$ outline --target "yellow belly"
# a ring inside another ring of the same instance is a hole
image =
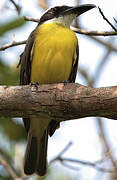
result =
[[[37,28],[33,47],[31,55],[32,57],[31,81],[32,82],[39,82],[39,84],[57,83],[66,80],[68,80],[71,72],[72,66],[72,62],[76,52],[77,40],[75,33],[69,29],[61,25],[54,23],[50,23],[52,24],[44,24]]]

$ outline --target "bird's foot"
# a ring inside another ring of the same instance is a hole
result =
[[[31,82],[30,85],[31,86],[35,87],[36,89],[37,91],[38,89],[38,87],[39,83],[37,82]]]
[[[71,82],[69,80],[65,80],[61,82],[65,84],[63,85],[68,85],[66,84]]]

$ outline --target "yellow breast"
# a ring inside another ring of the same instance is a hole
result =
[[[56,83],[61,82],[68,79],[69,78],[72,67],[72,61],[75,55],[76,51],[77,43],[77,39],[75,33],[69,29],[59,24],[55,23],[50,23],[48,24],[44,24],[38,27],[36,31],[34,43],[32,51],[32,61],[31,78],[31,82],[38,82],[41,84]]]

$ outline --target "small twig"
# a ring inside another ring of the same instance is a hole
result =
[[[117,151],[117,147],[114,148],[110,150],[108,151],[110,152],[106,152],[103,157],[99,160],[98,160],[94,163],[99,164],[100,164],[104,162],[110,158],[110,154],[111,154],[115,151]]]
[[[109,154],[110,159],[112,163],[113,167],[115,167],[116,170],[117,168],[117,164],[113,154],[114,153],[109,153],[110,151],[111,148],[110,147],[109,141],[107,137],[106,132],[104,127],[105,127],[103,123],[101,117],[100,119],[98,116],[97,121],[99,128],[102,139],[104,143],[105,149],[106,147],[106,152],[108,152]]]
[[[28,17],[29,16],[24,16],[24,19],[27,21],[31,21],[39,23],[40,19],[36,18]]]
[[[58,155],[58,156],[62,156],[70,147],[73,143],[70,141],[65,147]]]
[[[56,160],[60,161],[64,166],[64,163],[65,161],[79,164],[89,166],[98,170],[99,171],[110,173],[115,173],[116,171],[117,170],[108,169],[97,166],[97,165],[98,164],[87,161],[80,160],[76,159],[66,158],[60,158],[60,157]]]
[[[105,21],[117,32],[117,30],[112,24],[105,16],[100,7],[98,7],[100,13]]]
[[[64,148],[60,153],[59,151],[59,153],[55,158],[51,160],[49,164],[53,163],[54,161],[58,160],[58,158],[62,156],[70,147],[73,143],[70,141]]]
[[[114,21],[117,23],[117,21],[113,16]]]
[[[88,36],[92,38],[91,39],[102,45],[108,49],[109,49],[114,52],[117,53],[117,48],[111,43],[106,42],[99,38],[94,37],[92,36]]]
[[[80,168],[72,166],[68,164],[67,164],[63,161],[61,161],[61,164],[66,167],[76,171],[79,171],[80,169]]]
[[[90,31],[77,28],[78,27],[71,26],[71,30],[72,30],[77,33],[91,36],[113,36],[117,35],[117,32],[113,31],[115,32],[111,31],[112,32],[104,31]]]
[[[26,40],[18,42],[12,42],[11,44],[7,44],[3,45],[0,49],[0,51],[2,51],[8,48],[15,46],[26,44]]]
[[[24,180],[22,178],[18,177],[14,171],[9,165],[2,157],[0,154],[0,164],[3,165],[8,172],[14,180]]]
[[[14,0],[10,0],[15,7],[19,15],[21,11],[21,7],[17,4],[16,4]]]
[[[74,170],[79,170],[79,168],[77,167],[75,167],[65,163],[66,162],[74,163],[84,165],[89,166],[96,169],[96,170],[109,173],[114,173],[116,172],[116,168],[115,170],[113,169],[108,169],[101,167],[99,167],[99,162],[101,161],[97,161],[93,163],[93,162],[86,161],[75,159],[69,158],[65,158],[61,156],[69,149],[69,148],[72,144],[72,142],[69,142],[65,147],[55,158],[51,160],[49,164],[51,164],[56,161],[58,161],[63,165]]]

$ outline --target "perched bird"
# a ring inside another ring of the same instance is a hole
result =
[[[44,13],[40,19],[39,23],[35,30],[31,33],[27,41],[25,49],[21,56],[20,61],[21,66],[20,75],[20,85],[26,85],[37,82],[40,84],[47,84],[65,82],[75,82],[78,64],[78,57],[79,53],[78,49],[78,41],[76,36],[74,32],[70,30],[70,26],[72,22],[76,17],[89,10],[96,6],[88,3],[87,5],[83,5],[74,7],[64,6],[57,6],[49,9]],[[48,135],[52,136],[55,131],[59,125],[59,122],[50,119],[45,115],[38,118],[23,118],[25,129],[28,135],[28,141],[25,155],[24,164],[24,173],[28,175],[35,173],[41,176],[45,175],[47,168],[47,153]]]

